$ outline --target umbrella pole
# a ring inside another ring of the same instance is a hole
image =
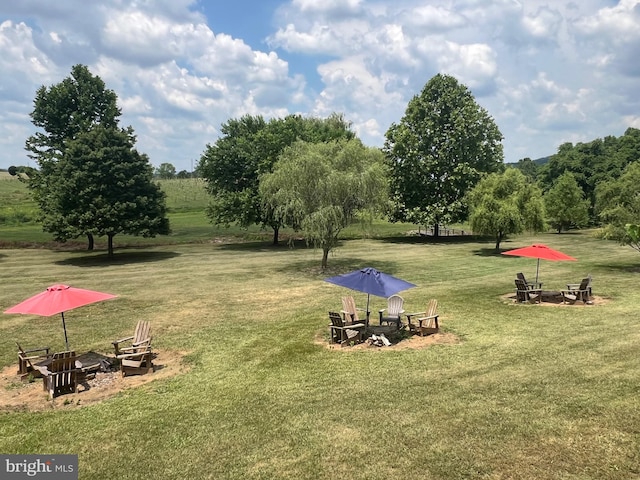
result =
[[[536,277],[536,282],[538,282],[539,267],[540,259],[539,257],[537,260]]]
[[[370,294],[367,294],[367,298],[366,317],[366,328],[368,328],[369,324],[369,314],[370,314],[369,310],[370,298]]]
[[[65,321],[64,316],[64,312],[61,312],[63,326],[65,339],[66,350],[69,351],[69,348],[67,334]]]

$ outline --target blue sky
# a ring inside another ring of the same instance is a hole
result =
[[[23,144],[35,130],[29,117],[37,87],[58,83],[69,75],[72,65],[84,63],[116,93],[123,113],[120,124],[133,126],[138,138],[137,149],[148,155],[155,166],[168,162],[185,171],[195,165],[207,144],[216,142],[222,122],[247,114],[279,118],[291,113],[325,117],[335,111],[343,114],[367,145],[382,146],[387,128],[401,118],[410,99],[437,73],[451,74],[470,89],[479,104],[494,118],[504,137],[505,162],[551,155],[565,142],[586,142],[609,135],[621,136],[628,127],[640,128],[640,0],[372,0],[103,0],[94,3],[83,0],[22,0],[0,4],[0,168],[29,163]]]

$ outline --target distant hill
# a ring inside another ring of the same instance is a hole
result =
[[[533,164],[534,163],[538,165],[543,165],[547,163],[550,159],[550,156],[545,156],[547,157],[543,157],[533,160]]]
[[[545,164],[550,160],[551,156],[545,156],[547,157],[542,157],[534,160],[530,160],[535,164],[541,166]],[[510,163],[506,163],[506,165],[510,166],[514,166],[518,164],[518,162],[508,162]]]

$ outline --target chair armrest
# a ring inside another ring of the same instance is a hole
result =
[[[145,345],[141,344],[137,346],[132,346],[121,348],[120,347],[119,352],[127,353],[131,352],[135,353],[135,351],[143,351],[146,349],[151,349],[151,345],[149,344]]]
[[[412,317],[422,315],[424,315],[428,312],[424,311],[423,312],[419,312],[406,314],[407,318],[410,319]]]
[[[527,290],[523,292],[532,293],[542,293],[542,288],[530,288]]]
[[[49,355],[50,347],[46,346],[48,347],[41,347],[32,349],[24,350],[21,352],[19,353],[32,353],[42,351],[46,352],[44,353]]]
[[[136,342],[132,343],[132,347],[138,347],[145,344],[150,344],[151,342],[152,337],[147,337],[147,338],[138,342]]]
[[[579,288],[580,284],[576,283],[574,284],[567,284],[567,290],[577,290]]]
[[[140,352],[135,353],[131,353],[121,354],[116,356],[117,359],[123,359],[127,358],[138,357],[142,355],[151,354],[152,352],[151,348],[150,347]]]
[[[116,340],[112,342],[113,345],[117,345],[118,344],[126,341],[131,340],[135,337],[132,336],[128,336],[130,337],[121,338],[123,339]]]

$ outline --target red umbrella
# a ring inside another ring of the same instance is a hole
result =
[[[72,287],[60,284],[48,287],[45,291],[29,298],[3,312],[9,314],[13,313],[32,314],[44,316],[51,316],[58,313],[62,314],[62,319],[65,337],[66,348],[69,350],[64,313],[65,311],[104,300],[115,298],[115,295],[89,290]]]
[[[509,255],[534,258],[538,258],[536,273],[536,283],[538,280],[538,276],[540,259],[555,261],[575,261],[576,259],[559,251],[553,249],[543,244],[535,244],[530,246],[516,249],[501,253],[505,255]]]

